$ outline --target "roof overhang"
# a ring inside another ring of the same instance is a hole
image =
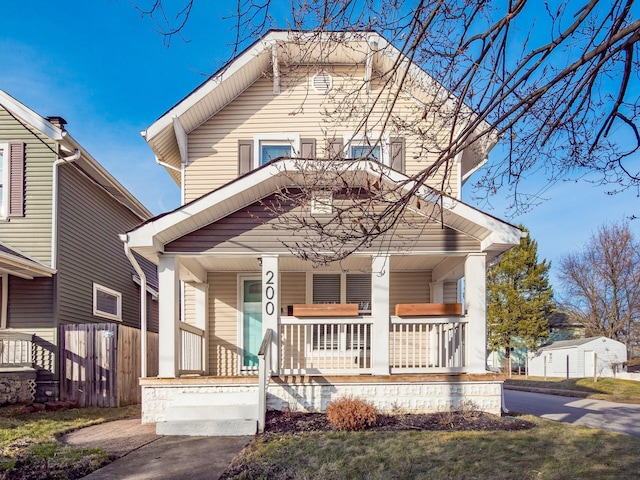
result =
[[[5,244],[0,244],[0,274],[8,274],[27,279],[32,279],[36,277],[51,277],[57,270],[50,268],[12,248]]]
[[[131,248],[148,259],[156,263],[166,244],[187,234],[197,230],[276,192],[285,187],[302,187],[305,178],[304,169],[310,167],[312,163],[293,159],[281,159],[263,166],[175,210],[154,218],[126,234],[126,240]],[[373,161],[360,160],[344,162],[342,171],[358,176],[364,186],[368,178],[372,181],[381,180],[388,184],[389,188],[401,188],[407,191],[415,191],[413,199],[407,207],[421,214],[421,209],[433,211],[433,205],[442,206],[441,218],[445,226],[473,237],[479,241],[481,250],[493,258],[520,243],[523,233],[519,228],[484,213],[456,199],[441,195],[430,187],[416,184],[405,175]]]
[[[411,61],[398,49],[377,32],[316,32],[270,31],[223,67],[174,106],[141,133],[154,152],[158,160],[169,166],[167,170],[177,183],[180,175],[176,170],[186,160],[180,146],[182,133],[189,134],[220,111],[271,69],[274,49],[278,52],[275,56],[290,64],[314,65],[365,64],[370,55],[373,68],[380,72],[388,73],[395,79],[403,78],[403,90],[419,103],[426,104],[436,97],[453,108],[453,98],[450,92],[420,67]],[[492,135],[485,135],[493,129],[487,122],[480,120],[465,104],[459,110],[458,125],[464,125],[473,122],[476,126],[464,145],[464,154],[460,157],[463,182],[486,161],[489,152],[498,139]]]

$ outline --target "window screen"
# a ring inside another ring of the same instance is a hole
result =
[[[313,304],[337,304],[341,303],[341,296],[340,292],[341,288],[340,284],[341,276],[340,274],[319,274],[313,276]]]

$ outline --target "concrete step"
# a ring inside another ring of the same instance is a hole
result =
[[[156,434],[161,435],[201,436],[242,436],[255,435],[257,432],[257,419],[228,419],[226,420],[189,420],[158,422],[156,425]]]
[[[258,394],[258,388],[246,387],[242,389],[238,388],[231,391],[190,392],[185,392],[177,394],[172,402],[176,405],[187,407],[214,406],[222,406],[242,404],[257,402]]]
[[[258,419],[258,404],[245,404],[235,403],[237,404],[217,405],[174,406],[168,408],[166,412],[166,421],[172,421],[210,420],[243,419]]]

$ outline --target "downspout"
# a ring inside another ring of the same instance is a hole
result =
[[[58,183],[59,179],[58,168],[62,163],[71,163],[79,159],[81,155],[80,149],[77,149],[73,155],[56,160],[53,164],[52,181],[52,223],[51,246],[51,268],[55,270],[57,267],[57,249],[58,227],[58,200],[59,190]]]
[[[141,378],[146,378],[147,374],[147,289],[147,281],[146,276],[130,249],[127,235],[125,234],[119,236],[122,241],[123,241],[125,254],[138,275],[140,279],[140,286],[141,290],[140,297],[140,319],[141,341]]]

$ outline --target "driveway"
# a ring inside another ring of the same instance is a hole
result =
[[[518,391],[505,389],[504,393],[506,408],[513,412],[531,414],[542,418],[632,435],[640,437],[640,405],[618,403],[596,400]]]

